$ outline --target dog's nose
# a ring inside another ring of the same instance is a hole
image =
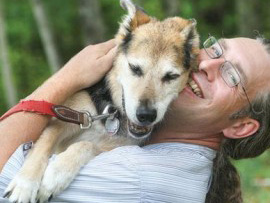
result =
[[[138,121],[142,123],[143,124],[148,125],[154,122],[157,116],[157,112],[156,109],[150,108],[148,108],[144,106],[139,106],[136,112],[136,114]]]

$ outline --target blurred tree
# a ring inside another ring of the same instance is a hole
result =
[[[166,16],[179,16],[180,14],[180,0],[162,0],[162,6],[164,10],[164,12]]]
[[[82,30],[83,32],[85,45],[92,44],[94,44],[105,40],[105,31],[106,31],[105,27],[106,27],[104,23],[102,13],[101,15],[100,1],[98,0],[90,0],[92,1],[86,0],[80,0],[79,3],[79,11],[82,23]]]
[[[17,91],[14,85],[13,81],[11,65],[10,65],[8,53],[8,42],[5,31],[5,23],[4,12],[3,14],[4,9],[2,8],[3,4],[3,2],[4,1],[0,0],[0,52],[1,52],[0,56],[2,63],[2,77],[5,88],[6,87],[5,91],[8,105],[8,107],[10,107],[14,106],[17,102]]]
[[[48,17],[47,16],[43,5],[42,0],[31,0],[32,6],[32,7],[36,21],[39,31],[41,38],[45,51],[47,58],[49,64],[51,69],[51,73],[53,73],[57,71],[61,66],[61,62],[60,56],[57,50],[56,45],[53,39],[53,34],[50,25],[48,21]]]
[[[236,11],[238,22],[238,31],[241,36],[255,37],[253,31],[255,30],[259,30],[261,29],[261,25],[262,19],[260,19],[260,14],[261,12],[259,11],[260,7],[260,5],[257,0],[237,0],[236,2],[235,0],[236,6]]]

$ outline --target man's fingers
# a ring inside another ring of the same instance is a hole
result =
[[[97,50],[99,53],[106,54],[113,48],[116,46],[115,39],[110,39],[112,40],[109,40],[105,42],[101,43],[96,46],[98,46],[97,49],[99,50]]]
[[[109,50],[107,54],[102,57],[101,56],[102,60],[108,61],[112,60],[110,61],[113,61],[116,55],[118,48],[118,46],[115,46],[115,47]]]
[[[114,47],[108,51],[108,53],[103,57],[108,58],[114,58],[116,55],[118,48],[118,46],[116,46]]]
[[[116,41],[115,39],[110,39],[110,40],[100,43],[102,45],[106,47],[111,48],[115,46],[116,46],[115,40]]]
[[[100,58],[99,58],[101,66],[105,68],[106,69],[105,71],[109,70],[112,66],[114,58],[115,58],[117,51],[117,46],[116,46],[110,50],[109,51],[107,54]]]

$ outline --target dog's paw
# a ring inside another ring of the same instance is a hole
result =
[[[4,197],[8,198],[10,202],[25,203],[30,203],[28,202],[35,203],[36,201],[36,197],[39,187],[40,181],[36,180],[32,180],[21,175],[18,175],[12,180],[5,191],[4,196]]]
[[[53,197],[55,196],[68,187],[68,186],[75,176],[75,175],[61,166],[57,161],[52,161],[48,166],[43,177],[39,190],[37,197],[38,201],[40,202],[44,202],[48,201]]]

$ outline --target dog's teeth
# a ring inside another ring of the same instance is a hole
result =
[[[129,122],[129,126],[130,130],[131,130],[136,133],[141,134],[145,134],[151,130],[151,127],[145,126],[140,126],[135,124],[131,122]]]

